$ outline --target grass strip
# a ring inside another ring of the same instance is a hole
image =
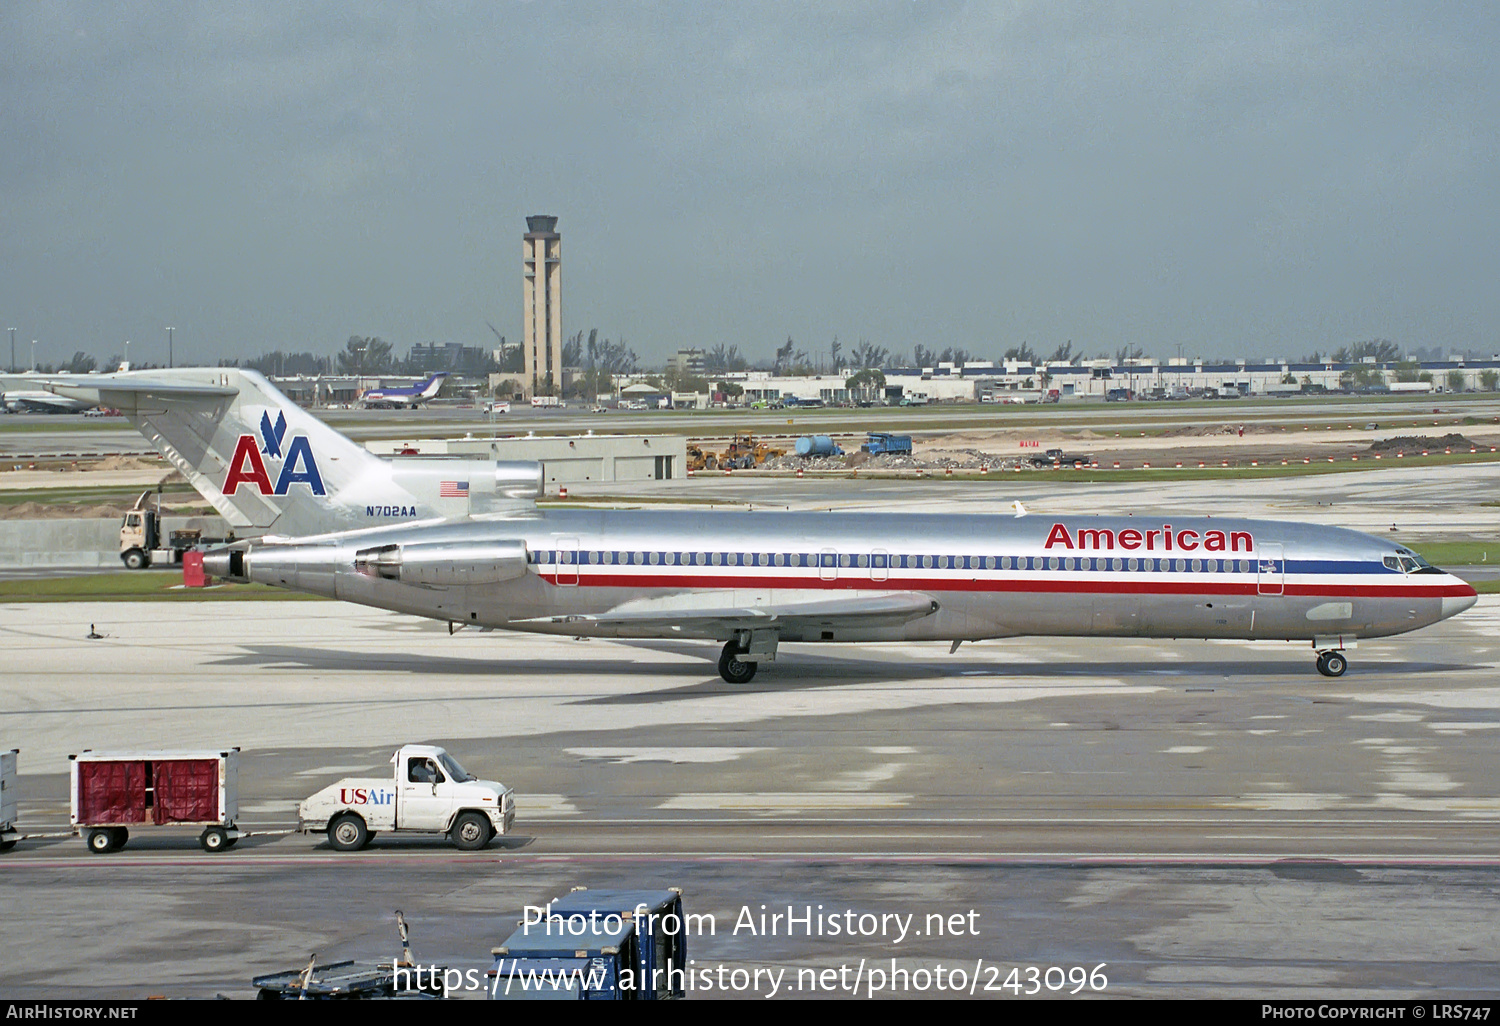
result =
[[[292,592],[259,584],[222,584],[207,588],[183,588],[180,572],[118,571],[50,578],[26,578],[0,581],[0,603],[27,602],[118,601],[264,601],[268,600],[329,601],[321,597]]]

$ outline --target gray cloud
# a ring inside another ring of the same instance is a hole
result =
[[[700,4],[247,5],[35,4],[0,7],[0,35],[11,43],[0,79],[0,313],[56,357],[165,347],[164,324],[176,324],[180,347],[206,361],[280,346],[330,351],[355,331],[395,341],[489,341],[485,320],[519,336],[519,243],[528,212],[562,216],[566,329],[597,327],[656,359],[679,345],[729,343],[763,354],[791,333],[808,347],[864,337],[902,351],[917,343],[995,352],[1025,339],[1045,348],[1069,339],[1089,353],[1137,343],[1156,353],[1292,355],[1378,334],[1411,345],[1496,349],[1495,18],[1483,5],[903,3],[704,6]]]

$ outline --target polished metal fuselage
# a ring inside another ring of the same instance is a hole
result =
[[[1397,546],[1353,531],[1302,524],[1210,518],[1074,517],[913,514],[542,510],[506,517],[422,526],[405,525],[252,546],[244,561],[249,579],[454,623],[573,635],[727,638],[734,634],[721,623],[695,622],[695,612],[714,607],[775,608],[814,598],[921,593],[938,603],[936,613],[896,626],[865,626],[852,622],[783,628],[782,641],[968,640],[1020,635],[1272,639],[1348,639],[1394,635],[1426,626],[1473,605],[1475,592],[1465,582],[1442,572],[1404,573],[1381,563]],[[360,571],[358,554],[387,545],[447,546],[468,555],[491,543],[524,544],[526,571],[510,580],[472,585],[409,584]],[[586,618],[614,611],[677,617],[675,626],[594,623]]]

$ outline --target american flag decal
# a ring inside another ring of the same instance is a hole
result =
[[[469,481],[441,481],[439,495],[444,498],[467,498],[469,491]]]

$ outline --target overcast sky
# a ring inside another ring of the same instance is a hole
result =
[[[988,357],[1025,341],[1045,354],[1066,340],[1088,355],[1137,344],[1153,355],[1297,355],[1379,336],[1412,347],[1500,350],[1500,181],[1495,154],[1500,143],[1500,9],[1491,3],[1065,2],[644,3],[27,3],[0,4],[0,330],[16,327],[20,360],[63,361],[75,351],[165,361],[167,324],[175,326],[178,364],[285,349],[333,353],[352,334],[383,336],[400,354],[417,341],[494,344],[486,323],[519,340],[523,217],[544,212],[561,218],[564,331],[598,328],[654,364],[680,346],[731,344],[758,360],[791,335],[808,351],[867,340],[899,352],[955,345]]]

